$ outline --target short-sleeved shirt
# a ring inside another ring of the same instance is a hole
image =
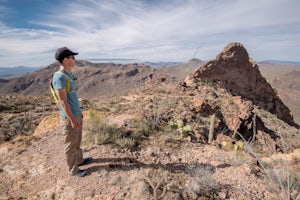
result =
[[[55,73],[52,80],[54,89],[56,90],[65,88],[66,90],[67,81],[67,77],[66,79],[65,75],[69,77],[70,83],[70,89],[67,93],[67,102],[70,107],[71,110],[73,115],[75,116],[79,116],[80,115],[82,111],[81,110],[80,105],[76,91],[77,87],[77,85],[72,74],[71,74],[64,70],[59,70],[58,73]],[[65,112],[62,107],[61,103],[59,101],[59,107],[61,115],[62,116],[65,118],[67,118],[67,116]]]

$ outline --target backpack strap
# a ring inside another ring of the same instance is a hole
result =
[[[54,74],[63,74],[67,80],[66,87],[66,92],[68,93],[70,90],[71,85],[70,81],[71,83],[69,76],[62,71],[59,71]],[[73,76],[71,73],[72,77],[73,77]]]
[[[54,76],[56,74],[63,74],[67,80],[66,87],[66,92],[69,93],[71,86],[71,82],[69,76],[64,73],[65,72],[59,71],[55,73],[54,72]],[[52,80],[51,79],[50,86],[50,90],[54,99],[57,104],[58,104],[58,99],[55,89],[54,89]],[[75,77],[72,75],[71,73],[72,77]]]

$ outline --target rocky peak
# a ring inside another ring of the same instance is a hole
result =
[[[217,87],[225,89],[235,96],[240,96],[245,100],[251,101],[255,105],[272,113],[277,115],[278,118],[290,124],[294,124],[293,118],[287,106],[286,107],[271,86],[261,74],[258,66],[253,60],[249,58],[247,51],[241,43],[229,43],[224,49],[214,60],[209,61],[200,67],[186,78],[183,85],[190,88],[199,89],[203,83],[211,83],[217,86]]]
[[[248,53],[247,51],[241,43],[229,43],[219,55],[218,54],[216,59],[221,60],[232,60],[248,61],[249,59]]]

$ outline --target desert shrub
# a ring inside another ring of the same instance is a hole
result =
[[[105,119],[104,115],[96,111],[90,111],[90,119],[88,120],[88,124],[86,125],[86,129],[89,133],[89,138],[94,138],[92,139],[88,139],[88,142],[87,140],[85,141],[89,143],[91,142],[95,143],[99,145],[106,144],[115,144],[119,147],[127,149],[131,149],[133,147],[137,144],[136,140],[133,138],[123,130],[117,127],[115,126],[117,125],[112,125],[105,123]]]
[[[88,120],[88,124],[86,125],[86,129],[94,139],[97,144],[103,144],[112,143],[115,139],[119,138],[121,134],[120,132],[115,126],[106,124],[104,121],[104,115],[96,111],[90,111],[90,119]]]
[[[173,111],[176,104],[173,100],[167,97],[162,97],[158,98],[159,97],[151,99],[150,98],[148,105],[144,107],[141,111],[141,114],[145,120],[146,119],[150,124],[152,130],[159,130],[162,125],[166,125],[169,120],[173,117]]]
[[[247,164],[252,164],[249,162],[251,162],[247,156],[247,155],[245,152],[237,151],[234,150],[234,147],[233,147],[229,149],[224,149],[223,145],[221,148],[225,150],[226,151],[219,151],[213,154],[213,158],[218,161],[224,163],[228,165],[235,166],[239,166],[246,163]]]
[[[161,169],[152,169],[151,171],[150,169],[144,178],[145,183],[149,185],[149,189],[153,196],[155,200],[163,199],[168,191],[168,189],[171,183],[170,182],[170,177],[168,171],[165,171]]]
[[[275,193],[279,196],[279,199],[298,199],[300,196],[300,187],[299,189],[300,181],[300,177],[295,173],[289,169],[289,165],[288,161],[280,160],[275,161],[268,164],[268,165],[261,161],[258,155],[254,150],[252,145],[246,141],[240,133],[237,134],[244,140],[245,146],[246,151],[257,159],[259,165],[262,169],[264,175],[269,183],[267,183],[269,191]],[[284,150],[287,148],[283,137],[281,137],[281,144],[283,148],[284,153],[288,153]],[[277,154],[277,152],[269,152],[269,155]]]
[[[286,192],[293,191],[298,191],[299,194],[300,190],[300,177],[295,173],[285,169],[284,167],[279,167],[281,168],[268,168],[266,169],[266,173],[269,174],[270,177],[273,183],[277,183],[269,185],[269,190],[274,191],[272,192],[277,192],[277,190],[287,189],[287,191],[282,191],[285,192],[284,196],[291,196]]]
[[[145,136],[148,137],[154,130],[152,129],[153,127],[151,123],[147,119],[143,118],[139,120],[134,119],[133,124],[134,129],[131,135],[134,138],[139,139]]]
[[[214,168],[210,165],[201,165],[197,163],[196,164],[192,164],[187,166],[186,170],[188,175],[190,175],[189,186],[192,191],[199,196],[208,197],[206,198],[214,199],[217,197],[218,187],[217,183],[213,177]]]
[[[124,137],[116,139],[115,143],[121,147],[121,148],[126,149],[131,149],[136,145],[136,141],[132,138],[128,137]]]
[[[102,133],[98,133],[96,136],[95,140],[96,144],[100,144],[99,145],[108,143],[110,138],[110,135],[109,134],[105,132],[100,132]]]

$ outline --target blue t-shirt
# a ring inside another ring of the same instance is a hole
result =
[[[76,94],[77,85],[75,81],[74,82],[74,78],[71,74],[64,70],[59,70],[54,74],[52,82],[53,82],[53,86],[55,90],[66,88],[67,80],[67,79],[65,76],[65,75],[69,77],[70,83],[70,89],[68,93],[67,91],[67,102],[70,107],[71,111],[74,116],[78,116],[82,113],[78,99],[77,92]],[[59,101],[59,106],[61,115],[65,118],[67,117],[66,113],[65,112],[62,108],[61,104]]]

